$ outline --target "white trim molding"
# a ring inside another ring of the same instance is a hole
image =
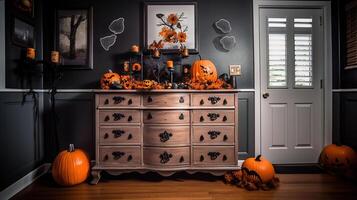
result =
[[[260,45],[259,36],[260,30],[259,18],[260,20],[259,12],[261,8],[303,8],[310,9],[308,8],[323,9],[324,40],[323,41],[325,46],[324,51],[324,95],[323,99],[324,107],[324,139],[323,144],[328,144],[332,143],[332,47],[331,24],[331,1],[290,1],[268,0],[253,0],[253,6],[254,50],[254,64],[255,98],[255,155],[261,154],[261,104],[260,71]]]
[[[333,89],[332,92],[335,93],[351,92],[357,92],[357,88],[349,88],[347,89]]]
[[[43,175],[47,173],[49,171],[51,164],[49,163],[45,163],[32,171],[5,189],[0,192],[0,199],[9,199],[24,189],[35,181]]]

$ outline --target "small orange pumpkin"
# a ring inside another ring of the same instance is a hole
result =
[[[90,167],[89,162],[87,155],[83,150],[79,149],[74,149],[74,145],[70,143],[68,151],[67,149],[59,153],[55,159],[52,166],[52,175],[54,179],[59,185],[66,186],[72,186],[81,183],[87,179],[89,172]]]
[[[227,172],[224,174],[224,179],[226,183],[232,183],[234,180],[234,176],[231,174],[233,173]]]
[[[134,63],[132,66],[132,70],[135,71],[141,71],[141,67],[142,68],[140,63]]]
[[[357,162],[357,155],[355,151],[350,147],[345,145],[341,145],[331,144],[329,145],[325,146],[320,155],[319,162],[322,167],[329,171],[336,173],[345,173],[347,172],[355,166],[356,166]]]
[[[100,81],[101,88],[104,89],[110,89],[110,88],[114,82],[116,82],[120,81],[120,75],[116,73],[115,74],[112,70],[108,70],[108,72],[104,74],[103,75]]]
[[[209,82],[215,82],[217,79],[217,71],[215,65],[209,60],[197,60],[192,64],[191,71],[191,78],[193,82],[199,81],[202,82],[208,81]]]
[[[133,89],[133,83],[129,81],[125,81],[127,82],[123,82],[123,88],[127,90]]]
[[[247,174],[243,174],[249,176],[247,177],[248,181],[252,182],[256,182],[258,177],[258,179],[262,182],[260,183],[267,183],[271,181],[274,177],[275,175],[275,171],[273,165],[267,160],[260,155],[259,154],[256,158],[252,157],[245,160],[242,165],[242,171]]]

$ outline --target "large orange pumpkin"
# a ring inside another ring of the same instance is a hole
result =
[[[330,144],[330,145],[325,146],[320,155],[319,161],[321,166],[327,170],[332,172],[339,173],[346,173],[355,166],[356,166],[357,162],[357,155],[355,151],[350,147],[343,145]]]
[[[192,64],[191,71],[191,76],[192,82],[200,81],[201,82],[215,82],[217,79],[217,71],[215,65],[209,60],[197,60]]]
[[[89,161],[87,155],[83,150],[79,149],[74,149],[74,145],[70,143],[68,151],[67,149],[59,153],[55,159],[52,166],[52,175],[54,179],[59,185],[66,186],[72,186],[81,183],[87,179],[89,172],[90,166]]]
[[[104,89],[110,89],[110,88],[114,82],[119,82],[120,80],[120,75],[116,73],[112,72],[112,70],[108,70],[108,72],[104,74],[103,75],[100,81],[101,88]]]
[[[271,181],[274,177],[275,175],[275,171],[273,166],[270,161],[264,158],[260,155],[259,154],[256,158],[252,157],[245,160],[242,165],[243,176],[247,176],[248,181],[253,182],[253,183],[257,181],[256,177],[257,178],[263,183],[267,183]]]

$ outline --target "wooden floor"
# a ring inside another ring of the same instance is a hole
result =
[[[247,191],[238,187],[224,184],[221,178],[203,174],[190,175],[184,174],[179,174],[169,178],[163,178],[155,174],[140,175],[138,174],[131,174],[114,177],[106,177],[100,181],[99,185],[91,185],[84,183],[77,186],[68,188],[60,187],[54,184],[50,176],[45,176],[15,196],[13,199],[44,199],[48,200],[55,199],[133,199],[156,200],[176,200],[181,199],[204,200],[226,200],[230,199],[234,200],[245,199],[257,200],[262,199],[280,199],[289,200],[298,199],[302,200],[315,199],[357,199],[357,184],[350,182],[325,174],[278,174],[281,181],[279,189],[271,191]]]

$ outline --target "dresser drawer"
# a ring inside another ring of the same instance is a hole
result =
[[[235,139],[235,131],[234,126],[193,126],[193,143],[196,144],[212,144],[221,145],[223,144],[228,145],[234,145]]]
[[[156,146],[158,145],[162,146],[169,145],[189,145],[190,143],[190,127],[188,126],[152,126],[148,125],[150,126],[144,126],[144,145],[152,146]]]
[[[193,122],[196,123],[234,123],[235,115],[234,110],[194,110],[193,113]]]
[[[195,106],[210,106],[208,107],[215,106],[234,106],[234,94],[224,94],[218,93],[214,94],[203,94],[199,93],[197,94],[193,94],[192,99],[192,105]]]
[[[99,150],[100,158],[100,163],[103,165],[114,165],[119,167],[126,166],[139,166],[141,163],[141,155],[140,146],[116,147],[105,147],[101,146]]]
[[[131,94],[101,94],[100,96],[99,94],[99,99],[98,106],[103,107],[118,107],[131,106],[136,107],[140,106],[140,97],[139,95]]]
[[[141,121],[140,118],[140,111],[138,110],[100,110],[99,113],[99,123],[138,123]]]
[[[149,124],[168,124],[189,123],[190,121],[190,114],[188,110],[174,110],[170,111],[164,110],[145,110],[143,116],[144,123]]]
[[[143,98],[143,105],[147,107],[188,107],[190,103],[189,94],[152,94],[148,95],[144,95]]]
[[[143,156],[144,154],[144,164],[148,165],[159,166],[173,166],[188,165],[190,162],[190,148],[188,147],[165,148],[148,147],[144,147]]]
[[[103,144],[111,144],[132,143],[141,143],[141,133],[140,126],[119,126],[115,127],[100,127],[99,131],[100,143]]]
[[[233,147],[210,146],[199,146],[201,147],[195,146],[197,147],[193,147],[193,159],[194,165],[223,165],[221,166],[228,165],[235,165],[236,163],[236,159],[235,148]]]

